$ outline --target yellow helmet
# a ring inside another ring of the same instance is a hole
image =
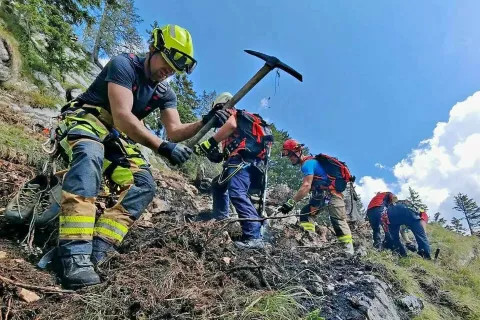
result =
[[[231,93],[227,92],[222,92],[224,93],[219,94],[212,103],[211,108],[212,109],[219,104],[225,104],[233,97]]]
[[[177,25],[170,24],[159,28],[155,28],[152,32],[151,44],[154,49],[162,54],[163,57],[172,68],[178,72],[184,72],[191,74],[196,66],[197,62],[193,57],[194,52],[192,38],[188,30]]]

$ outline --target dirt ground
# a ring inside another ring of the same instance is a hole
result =
[[[117,254],[99,268],[102,284],[79,290],[75,293],[58,293],[51,289],[33,289],[40,298],[37,302],[26,303],[19,298],[19,286],[0,280],[0,319],[21,319],[261,319],[265,318],[247,311],[257,308],[254,301],[287,292],[295,301],[295,318],[299,319],[316,310],[327,319],[366,319],[366,311],[356,306],[352,299],[357,293],[371,294],[372,284],[365,276],[372,273],[372,267],[362,263],[358,256],[346,257],[331,235],[330,242],[322,243],[319,236],[311,236],[294,225],[284,225],[281,229],[271,229],[271,246],[264,250],[239,251],[231,241],[241,233],[238,223],[212,222],[190,222],[184,218],[209,209],[210,198],[200,194],[181,177],[174,173],[155,172],[158,186],[157,198],[143,219],[137,222],[126,237]],[[38,270],[35,266],[40,257],[38,247],[45,252],[55,244],[56,229],[36,230],[33,244],[38,250],[26,250],[26,246],[21,244],[28,230],[28,226],[10,226],[0,216],[0,252],[6,253],[6,257],[0,258],[0,275],[15,282],[43,287],[59,287],[54,272]],[[18,187],[33,174],[32,168],[0,160],[0,177],[4,183],[0,184],[0,206],[4,207]]]

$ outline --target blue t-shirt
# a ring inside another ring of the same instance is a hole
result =
[[[77,98],[87,104],[103,107],[111,113],[108,97],[108,82],[112,82],[132,90],[134,97],[132,112],[137,118],[142,119],[156,109],[163,110],[169,108],[176,108],[177,102],[177,98],[175,93],[167,82],[155,83],[146,77],[144,69],[145,58],[141,58],[132,54],[121,54],[110,60],[87,90]]]
[[[311,189],[313,190],[320,186],[328,186],[329,184],[327,175],[325,171],[316,159],[309,159],[304,162],[301,167],[301,170],[304,177],[306,176],[313,175],[314,177]]]

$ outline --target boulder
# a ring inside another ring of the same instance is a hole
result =
[[[404,297],[398,301],[399,305],[405,310],[406,310],[409,315],[413,317],[419,315],[422,311],[424,307],[423,301],[419,298],[415,296],[406,296]]]

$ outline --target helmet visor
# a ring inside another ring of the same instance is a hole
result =
[[[185,72],[190,75],[196,67],[197,61],[192,57],[174,48],[169,48],[171,49],[164,48],[161,52],[164,58],[170,66],[178,72]]]

